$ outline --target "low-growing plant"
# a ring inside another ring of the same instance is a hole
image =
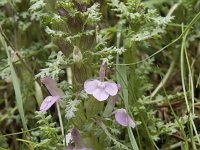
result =
[[[0,149],[76,150],[114,150],[129,149],[138,150],[199,149],[200,144],[199,131],[199,82],[200,77],[198,65],[199,61],[200,9],[198,0],[167,1],[141,0],[57,0],[53,1],[43,0],[2,0],[0,4],[0,59],[0,124]]]

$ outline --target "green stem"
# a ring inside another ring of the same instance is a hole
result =
[[[61,114],[60,107],[57,101],[56,104],[59,120],[61,129],[61,131],[63,138],[65,134],[64,133],[64,128]]]
[[[168,98],[167,96],[166,96],[170,109],[172,113],[175,118],[175,119],[179,126],[184,139],[185,144],[184,145],[185,150],[188,150],[188,140],[185,132],[183,126],[179,120],[179,119],[175,113]]]
[[[171,63],[169,68],[166,74],[155,90],[153,91],[150,97],[153,98],[161,88],[165,85],[169,78],[174,68],[176,61],[174,61],[176,60],[172,61],[172,63]]]
[[[132,131],[130,126],[128,126],[128,133],[132,148],[134,149],[132,150],[139,150],[138,146]],[[123,97],[126,111],[128,112],[128,89],[127,89],[122,85],[123,86],[122,89]],[[119,47],[120,43],[121,33],[117,33],[117,47]],[[117,53],[116,60],[116,62],[118,65],[119,61],[119,56]],[[119,77],[119,73],[117,70],[117,79],[118,81],[120,80]],[[125,79],[126,77],[125,81],[127,81],[127,78],[126,73],[124,77]],[[120,69],[118,67],[118,66],[116,68],[116,70]]]
[[[189,32],[189,30],[187,30],[187,31],[184,35],[182,40],[181,49],[181,56],[180,60],[181,72],[181,78],[183,90],[186,104],[189,117],[189,121],[191,129],[191,137],[192,135],[191,139],[193,138],[192,131],[193,130],[194,130],[195,133],[197,137],[198,142],[200,145],[200,138],[199,138],[197,130],[193,120],[191,117],[192,114],[194,115],[194,95],[193,82],[192,75],[190,67],[189,61],[186,50],[186,44],[185,46],[186,40],[186,38]],[[192,90],[190,91],[192,95],[191,94],[192,98],[192,113],[191,112],[191,111],[188,100],[186,87],[185,82],[185,78],[184,80],[185,75],[184,64],[184,53],[186,58],[187,64],[187,65],[189,72],[189,85],[191,85],[191,89],[190,87],[188,88]],[[183,31],[183,26],[182,29]],[[193,128],[192,130],[192,126]],[[192,141],[193,143],[193,140]],[[194,146],[194,143],[193,144]]]

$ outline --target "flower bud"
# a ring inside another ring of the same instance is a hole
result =
[[[74,141],[76,146],[83,146],[81,137],[80,136],[79,131],[75,128],[73,128],[71,132],[71,133],[73,140]]]
[[[105,58],[102,62],[99,73],[100,82],[101,80],[103,83],[105,76],[105,72],[107,65],[107,61]]]
[[[69,13],[62,7],[58,7],[57,10],[59,15],[61,16],[65,16]]]
[[[81,63],[83,58],[81,51],[77,46],[74,46],[73,53],[73,61],[80,66]]]

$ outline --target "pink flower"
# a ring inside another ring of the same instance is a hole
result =
[[[63,96],[64,96],[64,94],[62,90],[57,87],[57,83],[52,79],[49,77],[45,77],[41,79],[41,81],[44,85],[45,84],[46,87],[51,95],[52,96],[47,96],[42,103],[40,107],[40,111],[43,112],[47,111],[49,108]]]
[[[118,109],[117,111],[116,109],[115,115],[115,119],[117,122],[119,124],[123,126],[128,126],[128,125],[133,128],[135,128],[135,123],[131,117],[130,119],[130,116],[128,114],[125,109]]]
[[[84,84],[84,89],[88,94],[92,94],[97,100],[102,101],[106,100],[109,96],[109,95],[111,96],[115,96],[117,94],[118,90],[118,86],[115,82],[105,81],[104,80],[105,76],[106,62],[107,61],[103,61],[103,62],[100,68],[99,75],[99,79],[101,80],[94,79],[90,80],[86,80]]]
[[[97,100],[102,101],[106,100],[109,96],[109,95],[113,96],[117,94],[118,90],[118,87],[116,83],[112,82],[102,82],[98,80],[94,80],[96,79],[92,80],[89,80],[85,81],[84,86],[85,91],[89,94],[92,94]]]

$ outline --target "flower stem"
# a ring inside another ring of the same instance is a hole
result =
[[[57,101],[56,104],[56,105],[58,113],[59,121],[61,129],[62,136],[64,137],[64,128],[61,114],[60,107]]]

